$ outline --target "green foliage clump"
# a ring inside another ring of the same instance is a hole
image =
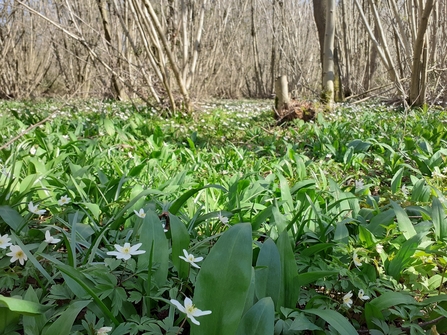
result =
[[[224,334],[356,334],[368,331],[372,334],[433,334],[447,332],[445,287],[447,226],[445,193],[447,189],[446,111],[433,109],[397,111],[382,105],[356,106],[338,105],[332,114],[320,115],[312,122],[295,121],[287,127],[276,127],[268,102],[217,102],[205,105],[193,115],[175,114],[168,119],[145,106],[92,101],[75,104],[2,102],[0,106],[0,314],[0,334]]]

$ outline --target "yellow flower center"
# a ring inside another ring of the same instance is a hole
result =
[[[122,252],[122,253],[127,254],[130,252],[130,248],[126,247],[123,247]]]
[[[187,306],[186,310],[187,312],[187,314],[193,314],[195,310],[196,310],[195,305],[189,305],[191,306]]]
[[[17,251],[16,256],[16,257],[21,258],[25,257],[24,256],[24,255],[23,251],[19,250],[21,251]]]

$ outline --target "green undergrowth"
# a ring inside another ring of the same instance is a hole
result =
[[[447,332],[445,283],[447,226],[445,193],[447,189],[447,112],[437,109],[398,110],[382,105],[338,105],[332,114],[319,114],[313,122],[296,121],[277,127],[270,106],[272,101],[219,101],[201,104],[191,116],[175,113],[168,118],[143,105],[96,101],[64,102],[0,102],[0,291],[0,334],[73,334],[267,334],[435,334]]]

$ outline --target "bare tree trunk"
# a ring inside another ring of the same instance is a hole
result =
[[[275,94],[276,92],[275,105],[276,113],[281,116],[282,115],[281,111],[285,109],[287,110],[289,107],[290,99],[288,91],[288,87],[287,76],[283,75],[275,79]]]
[[[275,22],[276,10],[276,1],[274,0],[272,2],[272,39],[271,56],[270,73],[271,77],[271,81],[270,92],[274,91],[273,90],[275,79],[274,80],[275,76],[276,54],[276,42],[278,38],[276,28]]]
[[[251,5],[251,31],[253,51],[254,62],[255,78],[257,90],[257,95],[264,95],[262,75],[261,74],[261,68],[259,58],[258,44],[256,28],[255,21],[255,3],[254,5],[255,0],[252,0]]]
[[[426,38],[426,34],[429,17],[432,11],[435,0],[427,0],[424,10],[419,23],[413,54],[413,60],[410,91],[410,104],[417,106],[425,105],[426,99],[425,95],[426,89],[427,67],[427,49],[428,39]]]
[[[335,0],[327,0],[326,15],[326,24],[325,31],[324,48],[323,71],[323,82],[322,101],[326,106],[327,110],[332,110],[334,101],[334,81],[335,77],[334,56],[335,27],[335,6],[336,8]]]
[[[345,0],[341,0],[342,18],[342,30],[343,46],[345,57],[345,69],[346,67],[344,79],[344,96],[352,94],[351,83],[351,64],[349,56],[350,54],[350,49],[348,45],[349,41],[348,40],[349,38],[347,28],[347,16],[345,8]]]
[[[324,44],[326,29],[326,14],[327,0],[313,0],[313,7],[314,19],[317,27],[319,44],[320,46],[320,64],[323,65],[324,59]]]
[[[164,35],[163,29],[151,4],[148,0],[144,0],[145,6],[149,14],[160,39],[163,45],[165,51],[168,58],[179,88],[182,95],[184,104],[185,104],[185,108],[188,112],[191,111],[191,103],[189,95],[179,69],[178,68],[177,63],[172,52]]]
[[[103,0],[97,0],[97,4],[102,20],[104,31],[104,36],[109,53],[109,54],[113,54],[112,42],[111,29],[110,25],[109,18],[106,6],[106,2]],[[113,73],[111,76],[111,81],[114,93],[114,99],[124,100],[126,99],[126,95],[124,91],[121,83]]]

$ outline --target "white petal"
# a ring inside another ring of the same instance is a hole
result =
[[[194,312],[191,314],[195,317],[203,316],[204,315],[208,315],[212,313],[212,311],[208,310],[206,311],[202,311],[196,308]]]
[[[183,249],[184,256],[187,258],[188,258],[189,254],[186,249]]]
[[[193,304],[192,300],[188,297],[185,297],[184,304],[185,307],[192,306]]]
[[[186,313],[186,309],[184,307],[181,303],[174,299],[171,299],[170,302],[178,309],[183,313]]]
[[[203,260],[203,257],[196,257],[198,258],[194,258],[194,262],[198,262]]]
[[[142,244],[143,243],[139,243],[135,245],[130,248],[130,253],[132,253],[136,251],[137,251]]]
[[[127,261],[128,260],[132,257],[131,256],[130,254],[121,254],[117,256],[117,259],[123,259]]]
[[[193,262],[190,262],[191,266],[195,267],[196,268],[200,269],[200,266],[199,266]]]
[[[190,314],[186,316],[189,318],[190,318],[193,323],[197,325],[200,325],[200,322],[195,319],[193,315]]]

